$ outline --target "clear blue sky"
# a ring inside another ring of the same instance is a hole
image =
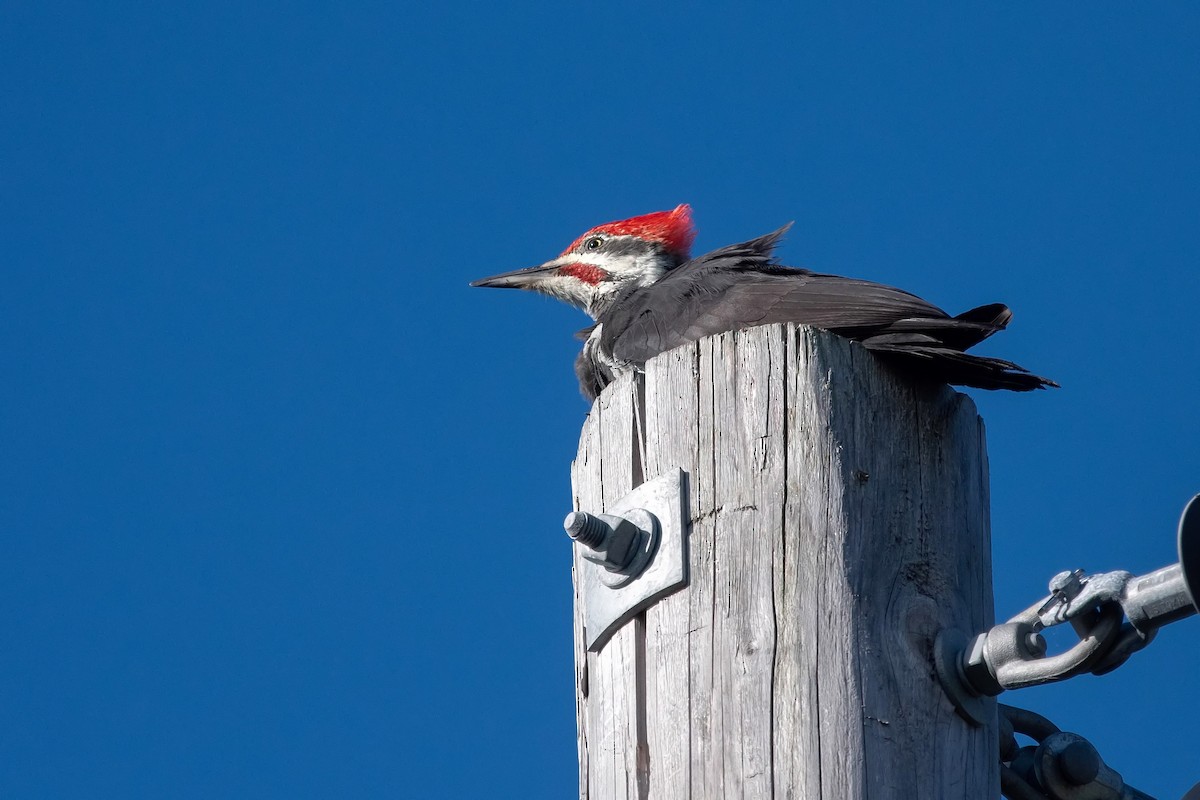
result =
[[[3,797],[570,797],[576,781],[568,547],[559,526],[570,501],[568,469],[586,410],[570,368],[583,315],[545,299],[466,288],[469,279],[543,261],[592,224],[691,202],[705,250],[797,221],[781,253],[788,263],[899,284],[954,312],[995,300],[1015,308],[1014,326],[982,348],[1059,380],[1064,388],[1031,396],[974,394],[990,431],[997,616],[1023,609],[1061,568],[1151,570],[1174,560],[1174,529],[1182,504],[1199,489],[1200,12],[1194,4],[827,4],[823,10],[748,4],[622,4],[46,3],[17,0],[0,5],[0,789]],[[1177,624],[1115,674],[1007,696],[1089,737],[1133,785],[1172,800],[1200,779],[1195,752],[1200,621]]]

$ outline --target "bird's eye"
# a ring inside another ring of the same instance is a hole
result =
[[[599,237],[593,237],[585,242],[584,249],[589,251],[598,249],[603,245],[603,240]]]

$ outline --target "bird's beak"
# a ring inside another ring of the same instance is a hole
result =
[[[539,266],[507,272],[471,282],[469,286],[476,287],[509,288],[528,289],[554,274],[561,263],[556,259]]]

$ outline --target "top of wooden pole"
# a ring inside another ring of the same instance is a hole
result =
[[[603,392],[585,423],[572,475],[576,509],[600,513],[640,483],[677,467],[687,472],[689,586],[652,606],[618,632],[599,654],[583,652],[581,608],[576,608],[581,797],[708,798],[718,797],[875,798],[994,797],[998,791],[996,724],[973,729],[957,716],[935,680],[931,656],[934,636],[944,626],[976,631],[992,623],[987,465],[982,424],[970,399],[943,386],[915,384],[889,371],[858,345],[828,333],[790,325],[773,325],[715,336],[664,354],[649,362],[644,378],[619,380]]]

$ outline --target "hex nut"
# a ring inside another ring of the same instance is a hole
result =
[[[1000,693],[1001,689],[995,677],[988,666],[985,655],[987,640],[987,634],[980,634],[969,641],[961,661],[961,670],[966,683],[975,691],[982,695],[993,696]]]
[[[630,564],[632,560],[642,533],[634,524],[620,517],[609,536],[603,564],[610,572],[619,572]]]

